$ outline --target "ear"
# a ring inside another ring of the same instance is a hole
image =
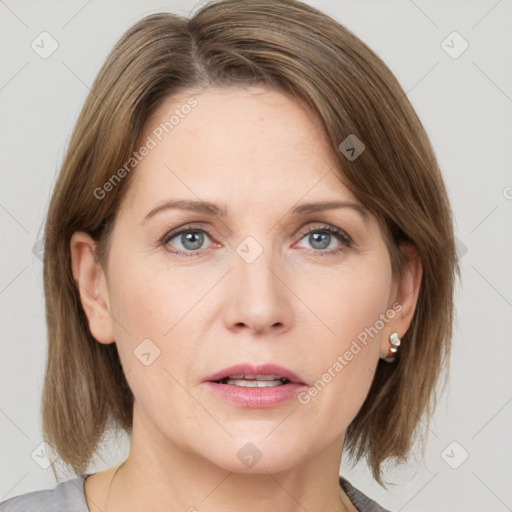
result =
[[[391,345],[388,337],[395,331],[401,339],[409,328],[415,311],[420,289],[423,271],[422,264],[417,248],[411,243],[405,242],[400,245],[400,250],[404,259],[404,263],[402,275],[398,277],[394,284],[391,296],[390,307],[394,310],[396,314],[393,319],[389,322],[387,330],[383,331],[380,349],[380,357],[389,357],[393,355],[390,351]]]
[[[77,231],[72,235],[70,243],[73,276],[78,289],[82,306],[87,317],[91,333],[96,340],[104,344],[115,342],[112,318],[110,312],[110,305],[105,273],[99,262],[94,259],[96,243],[87,233]]]

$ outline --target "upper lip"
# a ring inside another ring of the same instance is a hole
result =
[[[305,384],[301,377],[290,370],[279,365],[271,363],[258,365],[252,365],[248,363],[243,363],[231,366],[218,371],[208,376],[204,380],[204,382],[209,381],[218,382],[230,376],[241,375],[245,376],[250,375],[254,376],[259,375],[275,375],[280,378],[286,378],[291,382]]]

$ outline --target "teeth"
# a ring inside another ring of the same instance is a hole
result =
[[[249,375],[251,374],[243,375],[241,374],[239,375],[230,376],[227,378],[232,379],[236,379],[241,380],[239,379],[260,380],[270,381],[279,380],[286,380],[276,375]]]
[[[289,383],[288,379],[286,378],[275,375],[261,375],[242,374],[236,375],[229,376],[217,382],[232,385],[243,387],[268,387],[277,386]]]
[[[233,385],[243,387],[270,387],[277,386],[285,384],[281,379],[273,380],[266,379],[264,380],[258,380],[260,379],[255,380],[237,379],[228,378],[225,383],[229,385]]]

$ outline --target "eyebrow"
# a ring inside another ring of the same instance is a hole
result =
[[[225,205],[199,200],[184,200],[174,199],[158,204],[142,219],[141,224],[144,223],[159,212],[170,209],[177,209],[196,212],[223,218],[227,216],[227,209]],[[306,215],[311,213],[334,209],[347,208],[353,209],[359,213],[366,225],[369,219],[369,211],[363,206],[359,204],[347,201],[336,201],[327,201],[306,203],[296,206],[290,210],[290,214],[294,216]]]

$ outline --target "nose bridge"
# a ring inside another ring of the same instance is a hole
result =
[[[279,293],[278,277],[273,269],[279,267],[277,260],[277,255],[274,251],[271,234],[250,235],[245,237],[238,245],[235,250],[237,256],[235,268],[239,280],[246,285],[246,287],[250,286],[254,291],[258,290],[265,293],[272,292]]]
[[[264,330],[276,324],[286,324],[289,311],[289,299],[284,282],[284,276],[280,276],[282,266],[278,262],[278,256],[273,249],[272,237],[271,233],[245,237],[235,248],[236,255],[232,278],[235,282],[232,296],[233,300],[230,311],[235,316],[230,319],[237,324],[243,323],[255,330]]]

